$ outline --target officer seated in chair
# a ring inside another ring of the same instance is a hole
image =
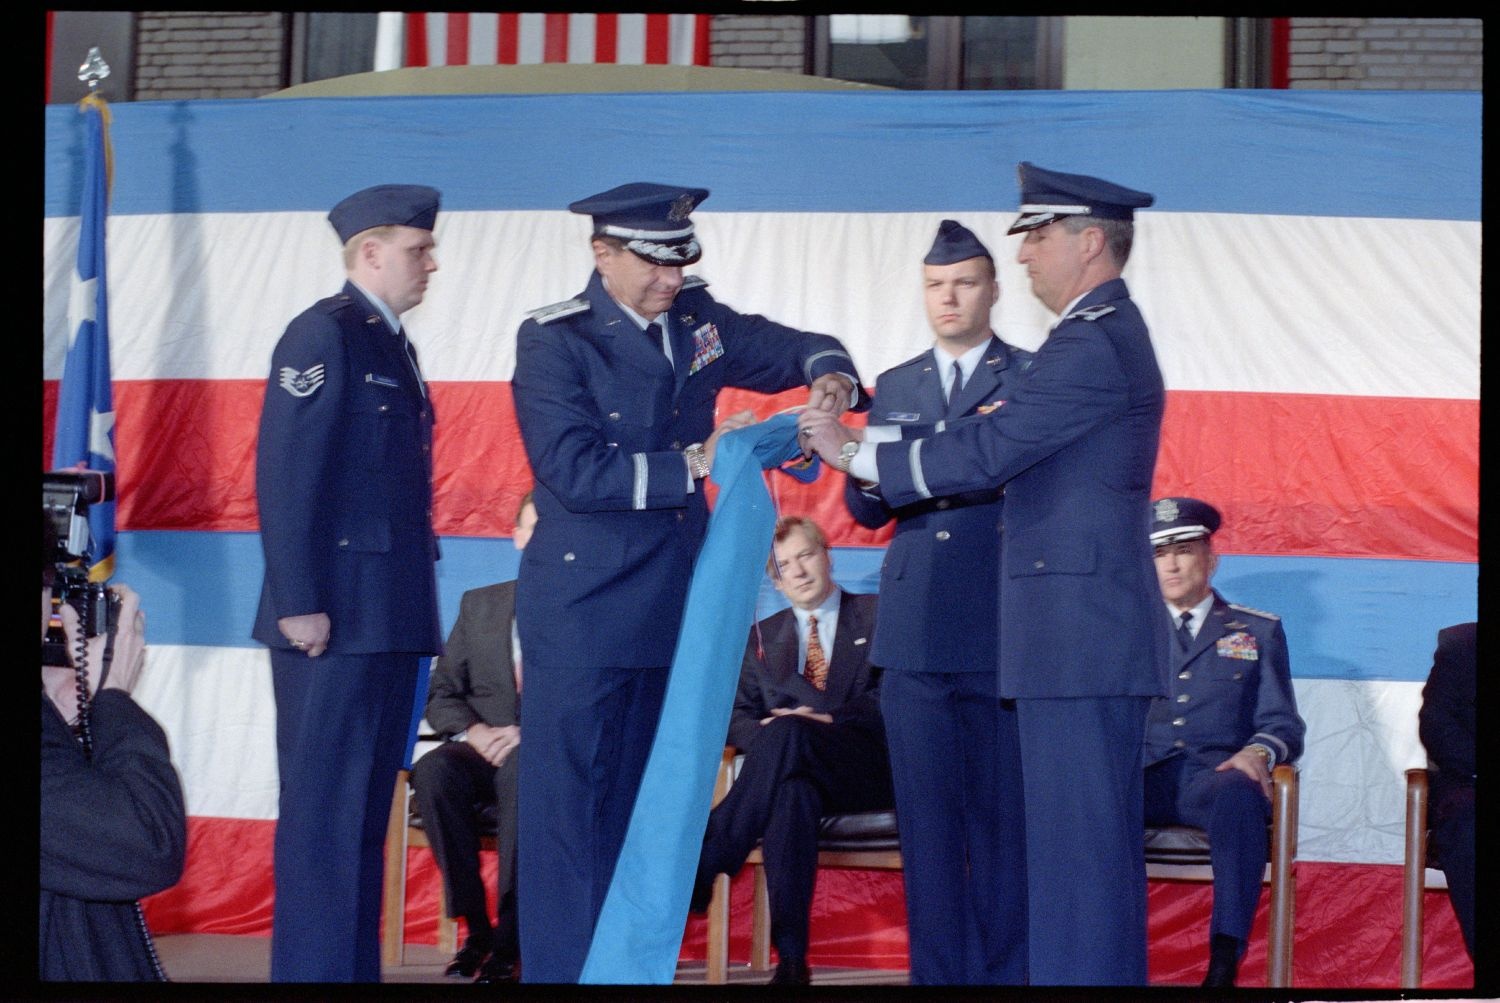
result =
[[[819,822],[823,815],[892,809],[894,797],[878,694],[880,670],[869,663],[870,640],[874,632],[877,595],[848,593],[834,585],[826,536],[810,518],[784,517],[778,520],[768,570],[793,607],[761,620],[749,637],[727,741],[746,754],[738,776],[723,801],[710,813],[690,907],[697,913],[706,910],[716,875],[737,873],[758,841],[762,844],[771,919],[771,939],[779,955],[772,984],[806,984],[811,980],[807,960],[809,917],[817,868]]]
[[[1272,768],[1296,759],[1302,750],[1305,725],[1298,714],[1290,675],[1287,643],[1279,616],[1227,602],[1209,583],[1218,562],[1211,541],[1222,520],[1217,509],[1201,500],[1178,497],[1155,501],[1151,535],[1158,578],[1166,605],[1161,627],[1173,633],[1169,697],[1155,699],[1148,717],[1145,747],[1145,823],[1149,826],[1180,824],[1206,829],[1210,845],[1213,891],[1209,966],[1204,986],[1232,986],[1247,945],[1267,860]]]
[[[517,982],[519,950],[516,903],[517,751],[520,742],[519,699],[523,679],[515,630],[515,583],[511,581],[472,590],[462,596],[460,614],[446,643],[446,654],[434,661],[425,713],[426,722],[446,741],[417,760],[411,772],[414,799],[443,880],[449,917],[466,919],[468,936],[444,975],[484,983]],[[498,864],[498,929],[491,926],[479,867],[480,819],[474,806],[488,802],[495,804]],[[521,501],[512,538],[517,551],[525,548],[538,518],[529,493]]]

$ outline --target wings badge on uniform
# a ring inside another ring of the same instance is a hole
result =
[[[320,363],[300,372],[292,367],[281,367],[279,385],[294,397],[305,398],[314,393],[324,382],[324,364]]]

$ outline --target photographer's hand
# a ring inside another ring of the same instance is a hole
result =
[[[308,657],[317,657],[327,650],[331,631],[331,623],[327,614],[321,612],[280,618],[277,622],[278,628],[294,647],[305,652]]]
[[[103,687],[131,692],[138,681],[144,664],[144,614],[140,607],[140,596],[126,584],[109,586],[111,592],[120,600],[111,666]],[[44,668],[47,692],[66,721],[72,721],[78,714],[73,669],[53,667],[50,672]],[[97,691],[99,678],[104,674],[104,654],[109,638],[102,634],[88,639],[85,645],[91,695]],[[67,640],[67,649],[70,659],[77,655],[80,630],[77,612],[65,602],[60,609],[59,615]]]

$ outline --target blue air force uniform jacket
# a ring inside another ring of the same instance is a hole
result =
[[[950,497],[925,499],[894,508],[887,504],[876,489],[862,490],[854,478],[846,478],[845,499],[848,510],[859,524],[876,530],[895,517],[897,525],[881,566],[879,625],[871,658],[887,670],[927,672],[995,672],[997,661],[995,611],[997,607],[997,565],[1003,488],[987,488]],[[1032,360],[1032,353],[1009,346],[993,335],[985,354],[952,407],[945,402],[941,378],[930,350],[879,375],[869,425],[930,425],[946,417],[988,413],[1002,404]],[[981,611],[981,615],[954,622],[954,609]]]
[[[537,529],[521,558],[516,613],[528,662],[579,668],[667,666],[671,661],[693,565],[708,522],[703,481],[691,489],[682,449],[711,435],[716,395],[725,385],[772,393],[807,384],[821,375],[839,372],[858,378],[850,357],[835,338],[791,329],[757,315],[743,315],[713,300],[700,278],[690,276],[665,318],[676,368],[613,301],[596,272],[580,297],[536,312],[519,328],[513,389],[520,429],[536,481]]]
[[[893,507],[1003,485],[1006,490],[1001,541],[1000,694],[1008,698],[1155,696],[1165,692],[1166,639],[1157,628],[1162,606],[1149,543],[1151,486],[1164,404],[1163,384],[1145,324],[1123,281],[1115,278],[1091,291],[1057,324],[1005,405],[985,415],[961,419],[934,436],[932,427],[902,430],[907,440],[877,446],[880,493]]]
[[[1302,753],[1305,725],[1298,713],[1291,678],[1286,637],[1278,616],[1227,602],[1215,590],[1213,603],[1201,629],[1185,653],[1172,639],[1170,696],[1153,701],[1147,723],[1145,766],[1179,755],[1202,757],[1211,768],[1252,742],[1273,750],[1276,764],[1295,761]],[[1160,604],[1156,623],[1169,636],[1175,626],[1164,604]]]
[[[331,619],[330,654],[398,652],[435,653],[442,649],[433,564],[439,555],[432,525],[431,450],[434,415],[400,337],[353,285],[347,283],[340,294],[319,301],[292,321],[274,350],[259,432],[256,477],[265,577],[253,637],[272,647],[292,650],[276,623],[285,616],[326,612]]]

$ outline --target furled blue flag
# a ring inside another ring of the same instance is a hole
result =
[[[658,727],[621,852],[579,981],[584,983],[670,984],[674,977],[692,887],[750,624],[754,622],[757,593],[774,533],[776,512],[761,472],[800,455],[796,442],[796,417],[788,413],[720,437],[712,470],[719,491],[704,543],[693,572]]]
[[[108,334],[106,263],[106,222],[110,184],[109,109],[102,97],[92,93],[80,102],[80,113],[85,116],[85,162],[76,269],[68,308],[69,346],[58,396],[52,468],[69,468],[81,463],[93,471],[115,471],[114,426]],[[111,500],[89,506],[91,581],[105,581],[113,574],[115,542],[115,502]]]

